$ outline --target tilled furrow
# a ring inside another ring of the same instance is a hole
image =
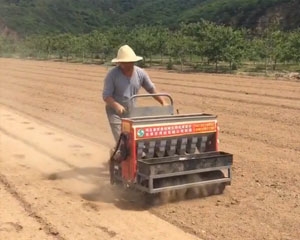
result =
[[[22,194],[18,192],[16,187],[15,187],[13,183],[8,180],[7,177],[0,173],[0,182],[9,193],[20,203],[23,208],[28,214],[28,216],[32,217],[35,221],[39,223],[41,227],[40,229],[44,231],[47,235],[52,236],[54,239],[63,240],[65,239],[58,231],[54,224],[50,222],[49,222],[44,218],[37,212],[34,209],[34,208],[31,203],[26,201]]]

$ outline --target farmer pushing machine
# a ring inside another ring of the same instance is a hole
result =
[[[192,114],[174,114],[173,98],[168,94],[158,93],[154,85],[145,71],[133,64],[143,58],[136,55],[128,45],[124,45],[119,50],[116,58],[111,61],[119,64],[110,70],[106,77],[103,92],[103,98],[106,103],[107,116],[116,142],[116,146],[111,154],[110,161],[110,176],[112,184],[121,183],[152,195],[157,193],[162,194],[168,193],[174,199],[191,196],[205,196],[222,193],[226,185],[231,184],[231,168],[233,160],[232,154],[219,151],[219,129],[216,115],[202,113]],[[139,106],[138,102],[149,99],[154,98],[161,105]],[[149,94],[137,94],[142,86]]]

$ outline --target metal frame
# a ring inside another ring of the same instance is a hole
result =
[[[173,101],[172,97],[168,94],[164,93],[159,93],[155,94],[143,94],[133,95],[129,100],[128,113],[124,116],[128,118],[142,117],[142,118],[146,117],[168,115],[172,115],[174,114]],[[157,96],[161,96],[168,97],[170,101],[170,105],[166,106],[146,106],[138,107],[134,105],[134,100],[138,98],[146,98],[155,97]]]
[[[227,183],[227,185],[230,185],[232,179],[231,178],[231,166],[227,167],[223,166],[225,167],[216,167],[212,168],[200,169],[188,171],[183,171],[174,173],[164,174],[152,175],[148,177],[148,176],[141,174],[137,174],[142,177],[149,180],[149,186],[148,188],[143,186],[138,183],[137,182],[135,187],[143,191],[150,193],[156,193],[168,190],[173,190],[186,188],[193,187],[210,184],[217,183]],[[153,183],[155,179],[170,177],[175,176],[180,176],[193,174],[197,173],[208,172],[219,170],[225,170],[227,169],[228,176],[221,179],[207,180],[192,183],[182,184],[171,186],[156,188],[153,187]]]

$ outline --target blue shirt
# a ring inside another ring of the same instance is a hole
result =
[[[122,105],[126,108],[128,107],[130,97],[137,94],[142,86],[147,92],[151,93],[155,86],[146,72],[138,66],[134,66],[132,77],[128,77],[123,74],[120,67],[116,66],[109,71],[104,81],[104,87],[102,95],[103,99],[105,99],[108,97],[113,97],[115,101],[116,101]],[[110,122],[116,122],[112,120],[117,118],[119,118],[116,113],[111,107],[107,106],[106,109]]]

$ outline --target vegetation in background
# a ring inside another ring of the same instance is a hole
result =
[[[1,27],[1,22],[10,29],[16,32],[22,37],[34,34],[65,33],[80,34],[89,33],[94,30],[106,30],[112,27],[145,25],[150,26],[163,26],[173,30],[178,28],[181,23],[197,23],[202,19],[219,24],[222,24],[236,28],[245,28],[255,30],[259,28],[265,28],[271,19],[276,18],[280,19],[280,23],[281,29],[286,30],[295,29],[300,26],[300,1],[296,0],[150,0],[44,0],[0,0],[0,29]]]
[[[221,72],[252,71],[256,72],[261,71],[266,72],[287,69],[299,70],[300,54],[300,16],[298,12],[300,2],[293,0],[157,0],[150,1],[142,0],[0,0],[0,32],[5,33],[0,36],[0,56],[16,56],[40,59],[58,59],[64,61],[104,64],[108,64],[121,44],[130,44],[138,54],[143,56],[144,60],[140,64],[145,67],[150,66],[164,66],[168,69]]]
[[[90,33],[77,35],[69,33],[45,35],[35,35],[29,36],[22,40],[14,40],[2,37],[0,41],[0,56],[17,55],[40,59],[58,59],[67,61],[88,62],[103,64],[108,64],[115,55],[119,47],[124,44],[130,44],[138,54],[144,56],[143,67],[163,65],[170,69],[201,71],[226,72],[233,72],[246,66],[264,66],[259,70],[268,71],[275,71],[290,64],[300,67],[300,29],[284,32],[280,30],[275,26],[266,29],[259,35],[254,35],[245,29],[235,29],[229,26],[219,25],[206,21],[202,21],[197,23],[183,24],[176,30],[172,30],[159,26],[141,26],[131,29],[125,27],[115,28],[105,31],[94,30]]]

